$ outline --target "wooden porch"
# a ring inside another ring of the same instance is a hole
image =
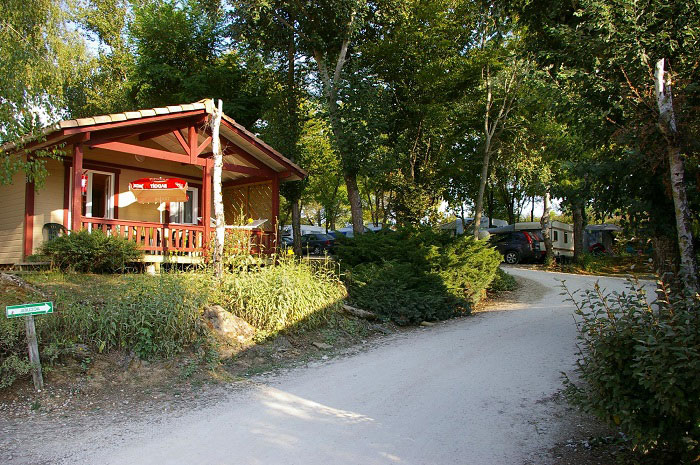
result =
[[[53,218],[62,210],[62,224],[67,231],[99,230],[108,235],[122,237],[138,245],[147,255],[146,261],[160,261],[166,258],[196,262],[206,257],[214,232],[212,216],[213,204],[213,163],[210,122],[213,105],[210,100],[191,104],[58,122],[42,141],[31,142],[22,149],[29,158],[35,150],[58,146],[64,147],[62,182],[63,193],[62,208],[48,207]],[[299,180],[307,176],[304,171],[224,114],[220,137],[224,158],[222,182],[228,237],[234,234],[247,236],[248,251],[267,254],[275,252],[279,209],[279,188],[281,182]],[[171,221],[168,203],[159,223],[151,213],[143,217],[144,208],[136,208],[123,187],[137,171],[146,176],[161,176],[183,178],[194,188],[197,209],[190,214],[187,221]],[[90,172],[110,177],[113,193],[97,215],[85,205],[85,174]],[[37,232],[44,224],[36,225],[34,220],[47,216],[34,214],[38,205],[49,200],[35,201],[34,183],[27,183],[25,196],[24,257],[31,255],[37,245]],[[240,228],[249,219],[265,219],[264,227],[247,231]]]
[[[207,248],[214,235],[213,228],[209,228],[208,235],[205,226],[121,220],[97,218],[83,218],[81,222],[81,228],[90,231],[100,230],[106,235],[124,238],[136,244],[149,255],[202,257],[206,254]],[[251,230],[245,232],[249,241],[249,250],[253,253],[270,254],[275,251],[275,239],[273,231]],[[232,235],[235,231],[231,227],[227,227],[227,233]]]

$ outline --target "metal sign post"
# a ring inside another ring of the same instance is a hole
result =
[[[26,304],[11,306],[6,306],[6,318],[24,317],[28,345],[29,359],[32,366],[32,373],[35,389],[39,390],[43,389],[43,379],[40,360],[34,320],[34,315],[53,313],[53,302],[42,302],[40,303]]]

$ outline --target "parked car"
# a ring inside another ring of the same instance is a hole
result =
[[[546,252],[541,245],[543,240],[541,236],[541,232],[535,231],[516,231],[499,234],[493,234],[489,239],[490,243],[500,252],[503,254],[504,260],[507,264],[516,264],[525,261],[539,261],[543,259]]]
[[[312,233],[314,234],[306,234],[302,235],[301,240],[302,248],[303,252],[315,255],[320,255],[326,251],[331,254],[334,248],[335,240],[333,236],[326,234]]]

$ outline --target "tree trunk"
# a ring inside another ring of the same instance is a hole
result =
[[[544,196],[544,210],[540,222],[542,229],[542,233],[546,250],[546,262],[549,266],[554,260],[553,244],[551,238],[551,227],[550,214],[551,204],[549,191],[547,190]]]
[[[655,85],[659,115],[659,126],[666,139],[670,174],[671,187],[675,210],[676,225],[680,258],[680,277],[689,292],[693,294],[698,293],[698,271],[692,239],[692,233],[690,227],[690,213],[684,181],[684,163],[681,156],[674,110],[673,105],[671,81],[665,77],[664,59],[660,59],[656,64]]]
[[[532,201],[530,220],[532,222],[534,222],[534,218],[535,202],[535,198],[534,194],[531,198],[531,203]]]
[[[488,206],[489,225],[489,229],[493,227],[493,216],[494,202],[494,198],[493,185],[489,184]]]
[[[292,215],[292,224],[293,246],[294,253],[298,256],[302,256],[301,233],[301,210],[300,201],[301,200],[297,199],[291,203]]]
[[[482,169],[480,182],[476,205],[475,208],[473,225],[473,234],[475,239],[479,239],[479,233],[483,207],[484,195],[488,174],[490,155],[490,145],[491,137],[487,134],[482,164]]]
[[[288,63],[287,78],[287,109],[290,120],[290,128],[294,133],[294,145],[298,142],[300,130],[299,126],[295,62],[296,54],[295,37],[294,33],[290,33],[287,54]],[[293,248],[294,253],[298,256],[302,256],[301,231],[301,212],[300,199],[303,189],[294,189],[294,197],[290,198]],[[293,150],[290,155],[292,161],[296,161],[297,150]]]
[[[359,189],[357,183],[357,179],[355,173],[350,173],[344,175],[350,205],[353,230],[354,234],[360,234],[364,233],[364,228],[362,206]]]
[[[574,261],[579,262],[582,260],[584,252],[583,247],[583,231],[584,227],[583,208],[582,204],[578,201],[572,204],[572,209],[574,225],[573,237],[574,245]]]
[[[214,208],[216,227],[213,260],[215,274],[217,278],[221,278],[223,271],[223,257],[225,234],[225,222],[222,192],[222,181],[223,157],[219,135],[220,131],[220,123],[222,115],[222,100],[219,98],[217,107],[212,116],[212,149],[214,161],[213,180],[213,186]]]

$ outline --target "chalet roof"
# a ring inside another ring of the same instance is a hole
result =
[[[214,109],[214,103],[210,98],[193,103],[146,109],[60,121],[45,127],[40,135],[28,136],[20,141],[21,149],[30,152],[70,141],[79,134],[89,132],[98,139],[102,131],[139,125],[145,125],[166,120],[172,121],[175,126],[179,120],[198,116],[210,118]],[[307,172],[227,115],[223,115],[220,135],[231,143],[232,147],[241,149],[276,172],[288,174],[283,180],[298,180],[306,177]],[[175,134],[162,134],[153,140],[169,150],[176,150],[179,145]],[[198,133],[198,145],[207,143],[207,132],[211,132],[207,124]],[[2,147],[3,152],[17,149],[17,145],[9,143]],[[211,150],[211,142],[202,151]],[[228,145],[222,140],[222,145]]]

